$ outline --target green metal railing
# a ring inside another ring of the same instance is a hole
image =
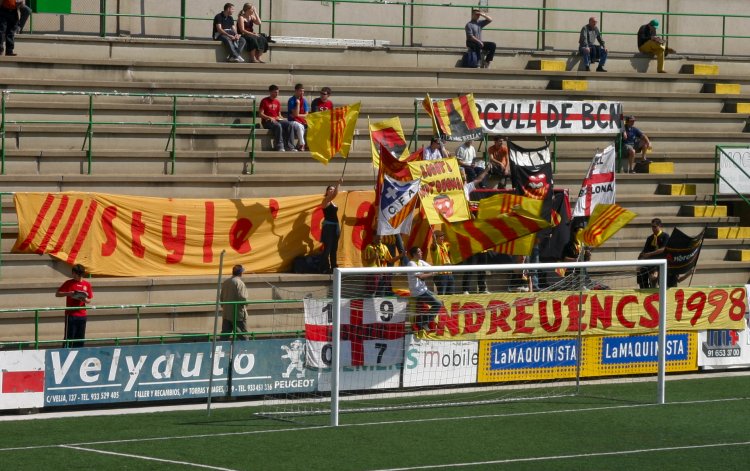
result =
[[[743,150],[750,155],[750,148],[746,145],[736,144],[738,145],[716,145],[715,150],[714,186],[713,193],[713,203],[715,207],[718,203],[719,187],[719,182],[721,181],[734,191],[736,195],[740,197],[749,207],[750,205],[750,200],[744,195],[723,176],[721,174],[720,156],[724,155],[727,160],[735,167],[750,181],[750,175],[737,161],[729,152],[725,152],[726,150],[735,149]]]
[[[668,39],[682,37],[701,39],[721,39],[718,54],[725,55],[728,40],[750,40],[750,35],[731,33],[730,29],[742,31],[748,30],[727,23],[733,20],[750,20],[750,15],[746,14],[633,10],[555,8],[524,6],[485,6],[490,14],[502,18],[506,13],[529,12],[529,25],[508,25],[498,20],[484,31],[493,32],[528,33],[536,37],[535,50],[545,49],[547,34],[556,33],[577,35],[586,18],[592,14],[598,17],[601,30],[607,35],[633,36],[636,32],[616,30],[623,17],[642,16],[646,18],[659,18],[663,27],[660,35]],[[330,37],[334,38],[341,27],[356,28],[364,31],[359,36],[363,39],[372,39],[372,28],[401,30],[401,46],[414,45],[414,32],[421,30],[458,31],[463,29],[463,21],[456,21],[455,9],[465,9],[467,13],[477,3],[416,3],[412,1],[354,0],[329,0],[325,2],[330,11],[330,21],[315,21],[265,18],[264,11],[271,2],[257,1],[259,13],[263,21],[262,28],[273,29],[273,25],[291,25],[320,26],[330,31]],[[107,23],[108,18],[135,18],[179,22],[179,39],[187,39],[188,22],[210,23],[214,18],[188,16],[188,0],[181,0],[178,15],[119,13],[108,8],[109,1],[100,0],[98,10],[70,12],[69,16],[91,17],[98,20],[98,35],[102,37],[119,35],[122,31],[109,31]],[[382,7],[392,18],[392,7],[400,7],[400,17],[390,24],[344,21],[340,18],[365,6]],[[546,24],[560,24],[554,17],[575,14],[585,19],[571,29],[548,29]],[[671,21],[685,18],[700,19],[705,26],[712,19],[721,20],[715,31],[695,32],[691,22]],[[446,24],[418,24],[423,17],[432,22],[437,18],[445,18]],[[159,28],[157,23],[154,34],[145,33],[141,35],[164,37],[166,28]],[[415,9],[434,9],[436,14],[415,14]],[[308,0],[316,8],[326,8],[317,0]],[[62,33],[80,34],[81,32],[68,29]],[[446,8],[452,9],[451,14],[440,14]],[[32,22],[29,31],[34,31]]]
[[[153,126],[167,128],[171,131],[164,150],[169,150],[170,160],[170,174],[175,175],[177,152],[176,141],[178,128],[221,128],[225,127],[247,129],[248,133],[243,152],[248,153],[249,174],[254,172],[255,154],[256,122],[257,116],[256,97],[252,95],[167,94],[73,91],[3,90],[0,106],[0,174],[6,174],[6,158],[7,150],[6,139],[9,125],[39,124],[52,125],[87,125],[81,150],[86,151],[86,173],[91,175],[94,161],[93,143],[96,127],[105,125],[116,126]],[[27,96],[30,95],[61,96],[79,96],[87,98],[87,110],[86,119],[49,120],[35,119],[13,120],[8,117],[8,103],[12,96]],[[169,119],[162,121],[116,121],[95,119],[95,101],[97,97],[136,98],[153,102],[154,99],[169,99],[171,108]],[[202,100],[248,100],[252,103],[249,107],[253,120],[248,124],[204,122],[179,122],[178,117],[178,99]]]
[[[124,344],[139,344],[143,342],[157,341],[161,343],[184,339],[213,339],[213,332],[199,333],[174,333],[159,335],[141,335],[141,316],[155,310],[171,309],[173,313],[179,313],[179,309],[199,308],[204,307],[213,312],[217,302],[195,302],[187,303],[141,304],[92,306],[87,307],[88,313],[88,322],[98,322],[93,312],[100,313],[104,311],[110,314],[122,313],[126,311],[135,311],[135,314],[121,314],[125,316],[135,316],[134,335],[122,337],[102,337],[88,338],[81,341],[90,344],[111,344],[116,346]],[[61,323],[65,321],[63,313],[67,310],[81,308],[75,307],[70,308],[60,307],[38,307],[36,308],[14,308],[0,309],[0,319],[9,314],[26,314],[33,313],[33,323],[34,335],[32,339],[0,342],[0,349],[23,349],[31,347],[38,349],[42,347],[65,346],[67,342],[62,339],[40,340],[40,322],[41,314],[52,313],[60,313]],[[217,340],[225,339],[234,340],[238,336],[246,336],[252,339],[274,336],[291,337],[300,337],[304,335],[304,330],[283,330],[243,332],[237,332],[234,328],[232,333],[217,334]],[[235,322],[239,305],[272,305],[302,303],[302,300],[255,300],[244,302],[222,302],[221,305],[234,305]]]

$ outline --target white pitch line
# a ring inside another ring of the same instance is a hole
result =
[[[60,447],[64,448],[96,453],[121,457],[124,457],[172,464],[176,464],[189,466],[220,471],[237,471],[230,468],[226,468],[206,465],[182,461],[170,460],[138,455],[100,450],[68,445],[60,445]]]
[[[626,455],[667,451],[689,450],[711,448],[745,446],[750,446],[750,441],[738,442],[707,444],[702,445],[682,446],[654,448],[627,450],[611,452],[592,453],[535,457],[520,458],[486,461],[457,463],[434,465],[423,465],[411,467],[391,468],[385,468],[371,471],[408,471],[430,469],[452,468],[474,466],[484,466],[513,463],[545,461],[581,458]]]

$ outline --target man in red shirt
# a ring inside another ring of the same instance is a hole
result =
[[[274,150],[278,151],[293,150],[294,146],[292,140],[291,131],[292,127],[290,121],[282,119],[280,109],[280,103],[277,98],[279,93],[279,87],[275,85],[269,85],[269,96],[262,99],[259,106],[259,112],[263,128],[271,131],[274,141]]]
[[[320,93],[320,97],[313,100],[311,106],[312,112],[324,111],[333,109],[334,107],[332,102],[329,98],[332,92],[330,87],[322,87]]]
[[[71,340],[81,340],[85,338],[85,334],[87,318],[87,313],[85,306],[90,303],[93,297],[93,290],[91,284],[82,278],[85,274],[85,268],[79,264],[75,264],[72,269],[73,278],[64,282],[56,292],[56,297],[66,297],[66,307],[65,340],[64,346],[76,348],[84,346],[84,341],[79,341],[71,342]]]

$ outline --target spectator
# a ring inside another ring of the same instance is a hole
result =
[[[440,159],[447,158],[449,155],[443,143],[439,137],[433,137],[428,147],[424,148],[423,155],[423,160],[436,160]]]
[[[262,99],[259,106],[259,113],[263,128],[271,131],[274,141],[274,150],[279,151],[294,150],[294,146],[292,138],[292,131],[291,122],[281,118],[280,107],[280,101],[277,99],[278,95],[279,87],[275,85],[269,85],[269,96]]]
[[[664,232],[662,222],[658,217],[651,220],[651,229],[653,233],[648,237],[642,250],[638,257],[639,260],[644,259],[656,259],[663,258],[665,249],[670,236]],[[640,289],[655,288],[658,286],[658,267],[639,267],[637,275],[637,281]]]
[[[233,302],[239,302],[246,303],[249,299],[246,286],[242,279],[244,271],[244,267],[238,264],[233,267],[232,272],[232,277],[225,280],[222,284],[220,296],[221,303],[227,303],[222,305],[222,334],[232,334],[247,333],[246,321],[247,317],[247,310],[245,304],[237,304]],[[247,335],[236,335],[236,339],[243,340],[248,340]]]
[[[309,105],[307,101],[304,97],[304,85],[298,82],[295,86],[294,95],[288,101],[288,112],[287,117],[291,124],[292,134],[297,136],[297,144],[296,148],[291,150],[301,151],[306,149],[305,134],[307,126],[306,117],[309,111]]]
[[[665,59],[666,47],[662,38],[656,35],[656,30],[659,26],[659,21],[653,18],[649,23],[642,25],[639,29],[637,35],[638,50],[645,54],[652,54],[656,56],[657,60],[657,73],[666,73],[664,66]]]
[[[507,143],[503,136],[496,136],[494,139],[495,143],[487,149],[490,158],[491,172],[492,174],[500,177],[502,188],[504,189],[510,176],[509,153]]]
[[[571,232],[569,241],[564,248],[562,254],[562,262],[571,262],[590,261],[591,256],[591,252],[589,248],[584,248],[581,243],[575,238],[578,232],[584,228],[575,224],[571,231]]]
[[[5,41],[4,48],[6,56],[18,56],[14,51],[15,43],[15,36],[19,20],[16,0],[3,0],[0,3],[0,56],[3,52],[3,47],[2,38],[5,37]]]
[[[321,263],[320,272],[330,274],[337,266],[337,252],[340,230],[338,216],[337,212],[338,208],[333,201],[338,194],[343,179],[342,177],[335,186],[330,184],[327,188],[322,205],[324,218],[322,223],[321,240],[324,246]]]
[[[636,173],[635,168],[635,156],[636,152],[640,152],[642,161],[647,161],[646,154],[647,150],[651,148],[651,143],[648,137],[639,129],[634,126],[635,119],[634,116],[626,116],[625,121],[625,125],[622,132],[622,144],[624,149],[627,154],[628,162],[628,173]]]
[[[84,343],[87,319],[87,311],[84,307],[90,303],[93,297],[93,290],[91,284],[83,278],[85,274],[85,268],[82,264],[77,264],[72,267],[73,278],[66,281],[59,287],[56,293],[56,297],[66,297],[65,326],[64,336],[65,342],[63,346],[76,348],[83,347]]]
[[[363,261],[365,267],[387,267],[399,258],[399,254],[392,255],[387,247],[381,240],[380,235],[375,234],[371,243],[367,245],[363,253]],[[368,280],[368,291],[374,296],[386,296],[392,294],[390,287],[390,275],[384,274],[373,274]]]
[[[249,55],[249,62],[254,63],[265,63],[261,58],[262,54],[268,51],[268,41],[262,34],[254,32],[254,25],[260,25],[261,21],[255,7],[249,3],[245,3],[238,17],[237,24],[239,34],[245,39],[247,48]]]
[[[316,112],[321,111],[330,110],[334,108],[333,102],[329,100],[331,93],[331,88],[326,86],[321,88],[320,97],[313,100],[311,106],[311,112]]]
[[[234,11],[234,6],[231,2],[224,5],[224,10],[216,15],[213,22],[214,26],[213,36],[214,40],[220,40],[230,52],[226,59],[230,62],[244,62],[241,56],[241,52],[245,45],[245,40],[237,31],[234,19],[232,15]]]
[[[482,41],[482,29],[492,22],[492,18],[481,12],[477,7],[472,10],[471,21],[467,23],[465,27],[466,37],[466,46],[480,57],[483,51],[485,55],[481,62],[481,68],[489,68],[490,64],[494,57],[496,46],[494,42]],[[483,16],[484,20],[479,21]]]
[[[449,244],[445,238],[445,234],[439,230],[433,232],[434,240],[431,249],[432,264],[440,266],[454,265],[451,257]],[[455,284],[454,277],[451,272],[443,272],[435,274],[434,279],[438,295],[450,295],[455,293]]]
[[[421,330],[427,328],[429,323],[438,313],[442,303],[428,288],[424,280],[433,277],[434,273],[427,273],[415,272],[408,274],[408,279],[410,295],[416,299],[417,305],[421,303],[425,303],[429,305],[429,312],[425,315],[418,315],[416,319],[417,327]],[[431,266],[422,259],[422,250],[418,247],[412,247],[409,251],[410,260],[408,266],[412,267],[419,266]],[[419,313],[419,305],[415,310]]]
[[[599,64],[596,71],[601,72],[607,72],[604,68],[607,58],[607,51],[604,40],[602,39],[600,31],[597,25],[597,21],[595,17],[590,17],[588,24],[583,26],[580,33],[579,42],[579,52],[583,58],[584,64],[584,70],[589,71],[591,63],[598,60]],[[599,45],[595,44],[595,41],[598,41]]]
[[[476,171],[473,163],[477,156],[476,149],[475,149],[471,140],[467,139],[462,145],[457,148],[455,153],[459,164],[462,167],[466,173],[468,180],[474,180],[476,176]]]
[[[461,285],[463,294],[467,295],[473,292],[488,294],[486,279],[486,271],[481,270],[474,272],[463,272],[462,281]],[[463,168],[459,168],[464,184],[464,191],[467,202],[470,201],[470,195],[485,178],[490,170],[489,165],[472,181],[466,183],[466,174]],[[472,256],[461,262],[461,264],[468,265],[472,265],[487,264],[488,250],[472,255]],[[474,278],[476,281],[476,292],[472,281]]]

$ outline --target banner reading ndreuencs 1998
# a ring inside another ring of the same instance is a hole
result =
[[[45,406],[62,406],[101,403],[186,399],[208,397],[211,343],[180,344],[47,350],[45,360]],[[316,389],[316,378],[304,366],[304,342],[295,339],[235,341],[232,351],[230,376],[230,342],[217,342],[213,364],[213,395],[243,396],[312,391]]]

